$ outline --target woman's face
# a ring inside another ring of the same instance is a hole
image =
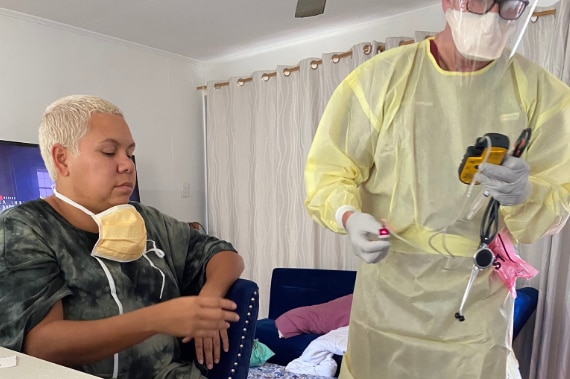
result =
[[[136,172],[132,157],[135,148],[135,144],[127,124],[123,117],[117,115],[94,113],[89,121],[87,134],[79,141],[79,156],[68,156],[68,165],[69,175],[67,179],[67,196],[95,213],[101,212],[113,206],[127,203],[135,185],[136,179]]]

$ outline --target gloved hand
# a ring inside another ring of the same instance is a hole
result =
[[[474,179],[484,185],[490,196],[497,200],[500,204],[505,206],[521,204],[527,199],[531,192],[532,186],[528,179],[530,169],[528,164],[520,158],[511,156],[507,156],[501,165],[485,163],[480,165],[479,170]]]
[[[386,256],[390,247],[390,241],[388,236],[382,239],[378,239],[379,229],[384,226],[369,214],[360,212],[355,212],[350,215],[346,221],[346,229],[352,243],[354,253],[367,263],[377,263]]]

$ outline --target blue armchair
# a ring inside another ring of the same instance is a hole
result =
[[[230,288],[225,298],[227,298],[234,301],[237,305],[237,312],[241,318],[237,323],[232,323],[228,330],[229,346],[229,352],[221,352],[220,362],[211,370],[207,374],[208,379],[246,379],[249,371],[249,365],[256,328],[259,306],[259,289],[256,283],[252,281],[244,279],[238,279]],[[186,349],[193,349],[193,343],[182,345],[183,356],[194,356],[193,352],[189,353]]]
[[[259,288],[255,282],[244,279],[238,279],[233,285],[227,293],[226,298],[233,300],[237,305],[237,312],[240,316],[240,320],[229,327],[228,334],[230,346],[228,353],[222,352],[220,362],[206,375],[210,379],[246,379],[249,371],[249,365],[255,333],[259,307]]]

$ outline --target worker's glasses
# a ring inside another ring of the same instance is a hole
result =
[[[463,4],[465,4],[468,11],[472,13],[481,15],[489,12],[496,3],[499,7],[499,16],[506,20],[517,20],[522,14],[529,4],[529,0],[462,0]]]

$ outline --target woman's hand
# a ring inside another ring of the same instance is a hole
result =
[[[219,363],[221,354],[220,345],[221,340],[221,346],[226,353],[229,349],[229,341],[227,331],[225,328],[224,330],[220,330],[219,335],[211,338],[207,337],[198,337],[194,339],[197,360],[201,364],[206,364],[207,369],[212,369],[214,364]]]
[[[219,339],[222,330],[227,337],[226,329],[230,326],[229,322],[234,322],[239,320],[238,314],[234,312],[236,305],[233,301],[226,299],[217,297],[195,296],[185,296],[164,302],[155,306],[160,311],[154,312],[152,323],[154,332],[168,334],[177,337],[183,338],[182,342],[187,342],[195,338],[214,338]]]

